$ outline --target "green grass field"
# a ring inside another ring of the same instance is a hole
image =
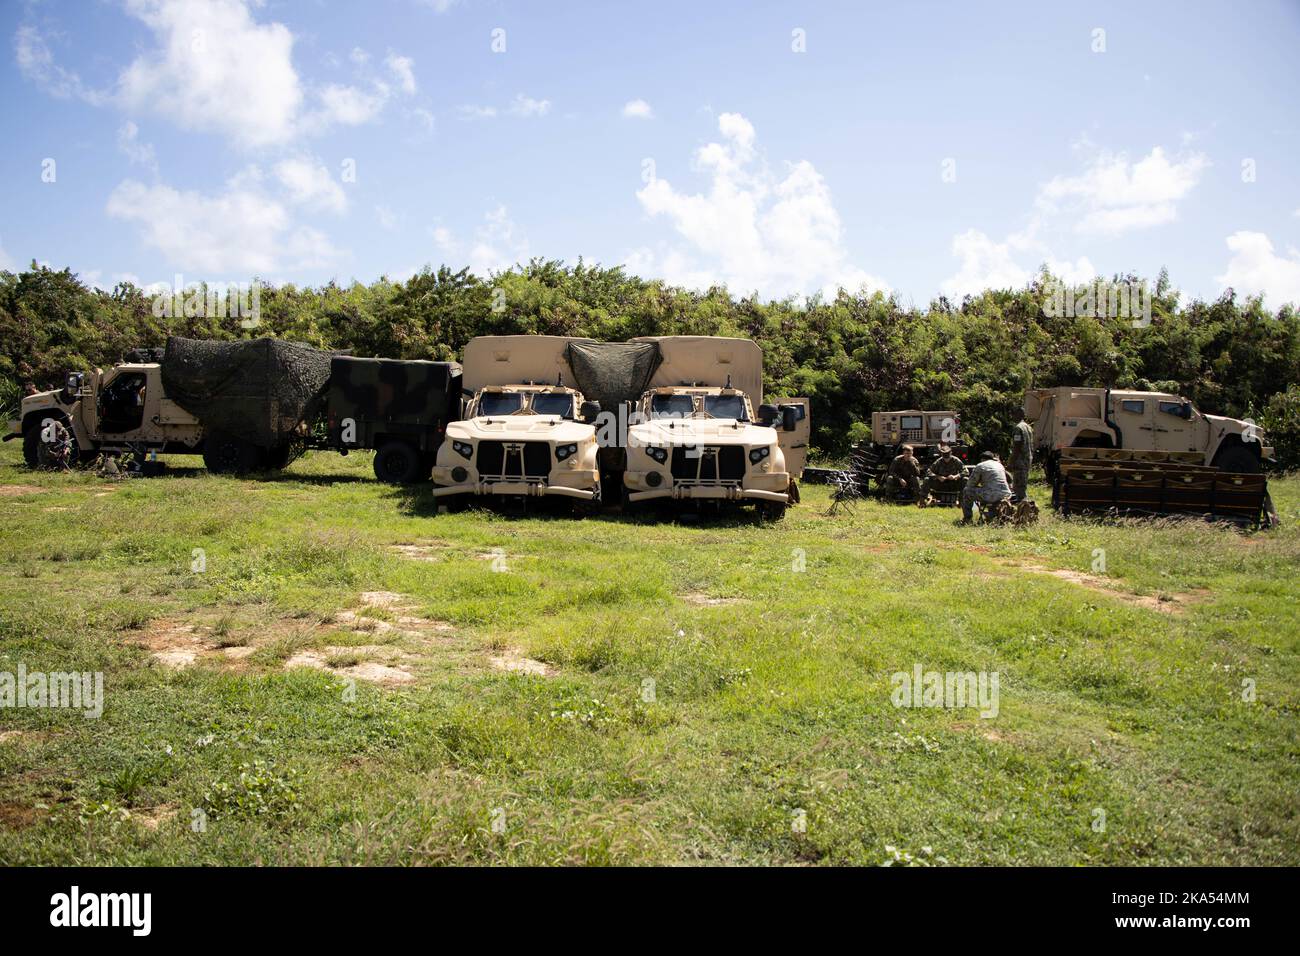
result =
[[[312,455],[276,478],[237,480],[207,476],[196,459],[174,458],[170,477],[109,484],[92,474],[30,474],[9,442],[0,457],[0,672],[103,671],[106,707],[98,720],[62,709],[0,709],[0,864],[704,863],[878,864],[895,860],[958,864],[1299,864],[1300,479],[1272,482],[1283,528],[1253,535],[1195,522],[1103,525],[1045,517],[1030,529],[957,527],[955,511],[860,504],[852,515],[827,516],[827,490],[812,487],[784,521],[505,517],[478,511],[438,516],[428,495],[377,485],[367,456]],[[999,710],[894,707],[890,674],[924,670],[999,673]]]

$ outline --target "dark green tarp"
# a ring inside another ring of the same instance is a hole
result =
[[[332,354],[306,346],[270,338],[231,342],[208,341],[169,336],[160,372],[166,396],[199,419],[206,429],[232,434],[265,449],[286,443],[302,421],[310,424],[321,411],[329,381]]]
[[[622,401],[635,401],[643,393],[662,360],[658,344],[654,342],[605,343],[584,341],[569,342],[567,353],[568,362],[576,380],[574,384],[588,400],[600,402],[603,409],[611,411]]]

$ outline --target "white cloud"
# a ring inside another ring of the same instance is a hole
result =
[[[417,86],[413,71],[414,62],[411,58],[390,52],[384,62],[397,80],[403,92],[408,95],[415,94]]]
[[[154,147],[149,143],[141,143],[138,137],[139,131],[137,125],[128,119],[119,129],[117,136],[117,143],[119,150],[125,154],[133,164],[139,164],[158,174],[158,167]]]
[[[1057,177],[1040,187],[1036,206],[1046,215],[1062,214],[1074,217],[1077,232],[1110,235],[1172,222],[1177,218],[1177,203],[1190,193],[1210,163],[1205,156],[1196,153],[1172,162],[1158,145],[1145,157],[1132,164],[1123,154],[1101,153],[1081,176]]]
[[[626,102],[622,109],[622,114],[624,118],[645,119],[651,119],[654,115],[653,110],[649,103],[642,99],[636,99]]]
[[[1074,261],[1053,259],[1046,247],[1034,239],[1031,232],[1013,234],[1002,242],[997,242],[981,231],[972,228],[952,238],[951,252],[960,261],[959,272],[940,283],[940,291],[946,296],[955,300],[987,290],[1018,289],[1029,283],[1036,273],[1038,264],[1045,264],[1052,274],[1067,284],[1077,284],[1093,280],[1098,273],[1086,255]],[[1029,254],[1038,256],[1029,268],[1016,257]]]
[[[285,141],[291,137],[305,95],[291,59],[294,36],[282,23],[257,24],[241,0],[127,0],[127,9],[153,31],[159,47],[140,56],[123,71],[119,81],[119,98],[129,109],[149,109],[166,116],[184,128],[223,132],[245,146],[261,146]]]
[[[389,206],[380,204],[375,206],[375,215],[380,227],[390,232],[397,227],[399,217]]]
[[[336,213],[343,213],[347,207],[347,197],[342,187],[320,161],[301,158],[283,159],[274,166],[274,173],[285,189],[289,200],[295,203]]]
[[[364,66],[368,64],[371,55],[365,50],[359,47],[355,47],[350,51],[349,58],[356,66]]]
[[[382,110],[391,93],[387,84],[372,76],[365,88],[338,84],[316,88],[305,85],[291,61],[295,37],[283,23],[257,23],[249,6],[261,6],[260,0],[125,0],[126,11],[147,25],[155,43],[122,70],[112,93],[88,89],[77,75],[57,65],[48,45],[34,25],[21,26],[15,35],[15,56],[21,72],[56,97],[77,96],[97,105],[114,104],[133,113],[152,112],[166,117],[183,129],[217,133],[245,149],[281,145],[301,135],[318,133],[335,124],[353,125],[371,120]],[[414,90],[410,59],[391,53],[386,63],[406,92]],[[350,57],[362,69],[370,57],[358,47]]]
[[[16,63],[24,76],[34,82],[51,95],[61,99],[77,97],[97,105],[104,102],[109,97],[106,93],[88,88],[83,83],[78,74],[57,65],[47,43],[34,25],[22,25],[15,33],[14,42]]]
[[[276,270],[320,268],[339,260],[341,254],[321,231],[295,224],[284,206],[259,189],[260,173],[253,169],[231,181],[224,192],[214,197],[191,191],[182,192],[163,184],[148,186],[130,179],[119,184],[110,195],[106,209],[109,216],[137,224],[145,244],[158,250],[174,268],[200,276],[213,273],[263,275]]]
[[[497,111],[495,107],[489,106],[481,106],[470,104],[462,105],[457,108],[458,112],[463,119],[491,119],[497,117]]]
[[[443,226],[434,227],[431,231],[435,244],[448,266],[466,265],[477,275],[484,276],[491,272],[504,271],[529,259],[529,243],[509,216],[505,206],[500,204],[484,215],[484,222],[476,229],[473,239],[463,242],[457,239],[451,230]]]
[[[696,288],[722,283],[741,295],[754,291],[771,298],[834,290],[841,285],[855,293],[861,286],[888,289],[884,282],[849,264],[842,242],[842,225],[825,181],[808,160],[787,164],[783,179],[771,171],[755,149],[756,135],[752,124],[739,114],[723,113],[717,119],[722,141],[705,145],[696,152],[695,167],[712,180],[707,194],[680,193],[665,179],[653,179],[636,196],[650,217],[665,216],[687,245],[637,249],[626,259],[629,272],[660,275],[670,282]]]
[[[513,115],[524,117],[543,117],[550,111],[552,105],[549,100],[544,99],[538,100],[519,93],[508,110]]]
[[[1268,236],[1260,232],[1239,231],[1226,238],[1226,244],[1233,255],[1223,275],[1214,277],[1216,282],[1246,295],[1263,295],[1275,308],[1287,303],[1300,304],[1300,251],[1292,247],[1288,247],[1286,256],[1277,255]]]

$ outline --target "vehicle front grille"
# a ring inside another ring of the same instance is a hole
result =
[[[736,482],[742,481],[745,473],[744,448],[737,445],[701,446],[697,448],[673,447],[671,462],[671,473],[675,482],[701,483]]]
[[[547,442],[532,441],[520,442],[507,442],[495,440],[485,440],[478,443],[476,463],[480,476],[485,478],[544,479],[548,477],[551,469],[551,449]]]

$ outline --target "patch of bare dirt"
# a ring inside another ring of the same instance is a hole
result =
[[[212,648],[200,637],[193,625],[167,619],[150,622],[147,628],[135,641],[148,649],[153,659],[163,666],[172,669],[182,669],[192,665],[203,652]]]
[[[155,807],[131,810],[131,817],[148,830],[155,831],[163,824],[176,816],[178,810],[175,806],[163,804]]]
[[[447,547],[444,543],[430,544],[414,544],[398,544],[390,546],[389,550],[397,556],[411,560],[434,562],[440,560],[443,552]]]
[[[285,662],[285,668],[304,667],[329,671],[333,673],[386,686],[394,686],[412,683],[416,677],[408,670],[373,661],[363,661],[344,667],[329,667],[328,658],[337,654],[348,654],[357,652],[357,648],[328,648],[323,651],[317,650],[300,651]]]
[[[0,731],[0,743],[4,743],[10,740],[16,740],[20,738],[24,735],[24,731],[14,730],[8,731]]]
[[[40,822],[44,812],[31,805],[12,801],[0,802],[0,825],[12,829],[18,829],[33,826]]]
[[[1087,589],[1113,597],[1131,605],[1168,614],[1180,614],[1191,604],[1204,599],[1206,592],[1167,593],[1158,595],[1140,595],[1122,590],[1110,579],[1100,576],[1068,569],[1050,568],[1035,564],[1026,564],[1010,561],[1006,565],[1025,572],[1049,575]]]
[[[36,486],[15,484],[13,485],[0,485],[0,497],[14,497],[47,492],[48,489]]]
[[[507,650],[498,655],[490,657],[490,664],[497,669],[507,671],[547,677],[552,676],[556,673],[554,668],[544,662],[522,656],[516,651]]]
[[[709,607],[730,605],[740,603],[742,599],[731,597],[718,597],[709,595],[703,592],[688,592],[679,596],[687,603],[698,606],[705,606]]]

